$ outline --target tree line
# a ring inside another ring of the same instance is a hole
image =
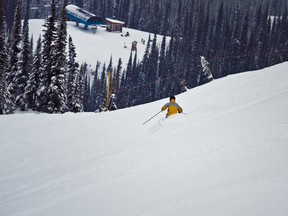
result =
[[[111,93],[116,95],[118,108],[128,107],[153,101],[183,92],[188,88],[192,88],[206,83],[215,78],[220,78],[230,74],[259,69],[282,62],[287,61],[288,41],[288,22],[286,1],[262,1],[257,3],[248,1],[230,1],[230,3],[215,1],[204,2],[199,0],[189,1],[182,0],[172,1],[151,0],[143,1],[116,0],[88,1],[69,1],[80,6],[94,8],[95,12],[103,13],[103,17],[112,17],[124,20],[127,26],[151,32],[146,44],[146,50],[140,62],[137,61],[137,52],[131,52],[128,64],[124,67],[120,58],[117,65],[112,65],[112,56],[109,63],[97,63],[94,76],[87,76],[88,67],[85,62],[78,64],[76,60],[77,53],[71,37],[67,37],[64,8],[68,2],[64,1],[57,7],[57,0],[52,0],[50,4],[50,15],[45,20],[45,29],[34,50],[32,41],[29,37],[29,15],[31,11],[27,4],[31,1],[26,2],[26,13],[20,11],[20,4],[16,7],[13,19],[13,27],[9,30],[5,20],[4,1],[0,0],[1,5],[0,18],[0,85],[0,114],[13,113],[16,109],[25,110],[30,109],[42,112],[54,113],[92,111],[105,109],[107,102],[107,74],[111,72]],[[160,47],[156,44],[157,36],[156,32],[164,35]],[[21,13],[24,18],[23,26],[21,26]],[[67,54],[65,48],[68,42],[69,48]]]
[[[170,35],[177,27],[177,33],[181,34],[185,31],[183,28],[185,24],[186,16],[189,12],[199,15],[199,5],[206,4],[210,14],[217,14],[218,9],[223,1],[226,6],[225,10],[232,15],[234,14],[238,7],[242,9],[237,11],[241,17],[244,17],[246,12],[249,12],[251,16],[255,13],[260,4],[269,6],[270,15],[277,16],[281,16],[283,12],[283,8],[287,5],[287,0],[264,0],[260,1],[242,0],[226,0],[221,1],[217,0],[211,0],[207,1],[199,0],[120,0],[68,0],[67,4],[74,4],[105,19],[106,17],[119,19],[125,22],[127,27],[164,35]],[[20,6],[22,20],[25,17],[27,9],[29,9],[29,15],[31,19],[45,19],[50,13],[50,0],[6,0],[4,7],[6,13],[5,19],[8,29],[12,29],[13,17],[17,5]],[[60,0],[55,0],[55,4],[58,9],[56,12],[57,19],[60,15],[60,9],[64,1]],[[210,16],[210,20],[214,20],[214,16]]]

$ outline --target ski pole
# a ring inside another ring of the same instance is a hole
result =
[[[145,124],[155,117],[163,111],[159,111],[158,113],[153,116],[143,123],[143,126]]]

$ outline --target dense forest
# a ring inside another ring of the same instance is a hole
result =
[[[182,92],[186,90],[206,83],[212,80],[232,74],[259,69],[288,60],[288,21],[287,0],[265,0],[261,1],[241,0],[211,0],[207,1],[199,0],[70,0],[28,0],[24,1],[10,0],[0,0],[0,114],[13,113],[16,109],[23,110],[32,110],[50,113],[62,113],[68,111],[76,112],[108,109],[107,86],[107,78],[111,81],[111,94],[117,98],[112,98],[119,109],[149,102]],[[112,65],[111,61],[107,63],[97,64],[93,81],[87,74],[87,64],[83,62],[78,64],[76,60],[77,54],[71,37],[67,38],[65,18],[65,5],[71,3],[77,5],[104,18],[109,17],[124,21],[127,27],[151,32],[151,36],[148,40],[146,50],[141,62],[137,62],[135,54],[131,54],[128,65],[124,67],[120,58],[117,65]],[[45,29],[35,48],[29,35],[29,20],[33,18],[45,19]],[[161,46],[156,45],[156,34],[164,35]],[[69,49],[66,54],[65,48],[68,43]]]

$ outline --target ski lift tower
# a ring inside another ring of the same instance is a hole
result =
[[[139,42],[136,41],[134,41],[132,42],[131,51],[133,51],[137,52],[137,43]]]

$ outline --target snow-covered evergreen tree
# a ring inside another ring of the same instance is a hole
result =
[[[137,61],[137,53],[136,51],[133,58],[132,69],[132,88],[130,89],[131,93],[131,99],[132,97],[131,106],[137,105],[138,103],[139,98],[139,94],[138,93],[139,89],[137,85],[137,82],[139,74],[139,69]],[[116,104],[116,95],[114,100],[115,102]]]
[[[30,59],[32,54],[30,52],[29,33],[29,25],[27,22],[25,26],[22,45],[23,43],[22,49],[20,54],[19,71],[19,72],[16,77],[17,92],[16,105],[20,110],[24,111],[25,109],[25,102],[24,98],[25,88],[27,84],[28,79],[31,68],[31,63]]]
[[[75,112],[79,112],[83,110],[83,105],[80,100],[79,77],[79,68],[78,70],[79,65],[76,61],[76,49],[73,43],[72,37],[70,35],[68,44],[69,43],[68,48],[69,46],[67,68],[68,73],[67,94],[67,106],[69,110],[70,111]]]
[[[107,88],[106,83],[107,79],[106,78],[106,66],[107,65],[103,64],[101,75],[99,82],[99,85],[97,98],[96,102],[98,109],[97,111],[101,112],[102,111],[105,109],[106,105],[106,92]]]
[[[153,38],[151,47],[151,51],[149,55],[147,69],[147,75],[146,80],[148,84],[147,89],[146,95],[148,102],[156,100],[155,99],[156,93],[156,89],[157,71],[159,54],[159,50],[157,46],[157,36],[155,33]]]
[[[97,103],[98,88],[99,82],[98,75],[99,73],[100,63],[98,60],[96,63],[96,67],[95,69],[93,81],[92,81],[90,98],[91,106],[91,111],[95,111],[97,108],[98,110]]]
[[[4,5],[4,0],[0,0],[0,115],[3,114],[8,114],[13,112],[12,108],[11,107],[11,102],[9,98],[9,92],[8,92],[6,79],[8,74],[8,53],[6,49],[5,33],[4,20],[4,9],[3,11]]]
[[[201,56],[202,73],[199,74],[198,78],[197,82],[198,80],[198,85],[204,84],[209,82],[213,80],[213,77],[211,72],[208,66],[210,64],[206,61],[205,57]]]
[[[40,35],[38,39],[34,57],[32,69],[29,75],[29,76],[25,90],[24,96],[25,106],[25,110],[26,110],[30,109],[36,111],[41,111],[38,102],[39,100],[37,92],[40,84],[39,77],[42,60],[41,49],[41,37]]]
[[[165,82],[160,78],[162,78],[166,79],[164,77],[167,71],[166,70],[166,54],[165,56],[166,50],[166,36],[164,36],[162,40],[159,57],[159,62],[157,72],[157,78],[158,82],[159,82],[157,86],[156,99],[161,99],[163,97],[164,89],[164,84]]]
[[[15,101],[18,95],[17,88],[18,90],[17,81],[17,77],[20,77],[21,75],[19,63],[19,60],[21,49],[20,45],[22,37],[21,36],[21,22],[19,6],[17,6],[14,17],[14,19],[12,31],[10,38],[11,43],[10,47],[9,56],[10,57],[9,62],[9,67],[8,84],[8,88],[10,95],[10,99],[13,104],[13,109],[15,109]]]
[[[65,10],[65,0],[61,12],[60,21],[58,25],[55,43],[54,43],[52,51],[51,73],[48,80],[49,84],[47,88],[47,112],[52,113],[63,113],[67,110],[66,103],[67,98],[66,87],[66,58],[67,30]]]
[[[112,85],[115,92],[117,92],[120,86],[120,78],[122,70],[122,60],[120,57],[118,60],[117,68],[116,66],[115,74],[114,78],[115,82],[113,82],[113,85]]]
[[[288,38],[288,11],[287,4],[284,10],[283,14],[281,18],[280,24],[279,41],[279,48],[280,46],[283,51],[284,49],[284,51],[281,56],[281,59],[282,57],[283,61],[287,61],[288,57],[287,51],[288,45],[287,36]]]
[[[84,78],[84,90],[82,91],[83,95],[83,110],[81,110],[81,111],[85,110],[84,111],[88,112],[91,111],[91,100],[90,102],[91,96],[90,98],[91,93],[90,78],[90,76],[85,73]],[[80,84],[81,82],[81,76],[80,78]]]
[[[72,83],[71,94],[70,109],[68,109],[72,112],[79,112],[83,111],[83,102],[81,97],[80,86],[80,75],[79,71],[77,72],[73,78]]]
[[[88,86],[86,82],[87,82],[87,76],[86,78],[87,70],[87,64],[86,62],[82,64],[80,68],[79,77],[77,82],[79,85],[77,91],[79,95],[76,96],[79,98],[80,104],[82,104],[81,109],[80,111],[86,110],[85,111],[89,109],[88,106],[88,99],[90,95],[90,88],[88,91],[87,86]],[[88,81],[90,87],[90,80],[89,82]]]
[[[148,98],[146,90],[146,87],[149,85],[147,77],[149,57],[151,46],[151,39],[150,34],[147,42],[145,51],[141,64],[140,68],[140,72],[138,80],[138,85],[142,87],[141,88],[139,92],[140,95],[139,95],[141,99],[140,103],[146,103],[149,101]]]
[[[130,55],[129,60],[127,66],[127,68],[125,72],[125,103],[125,107],[129,107],[131,106],[132,98],[131,98],[133,82],[132,77],[132,52],[130,52]]]
[[[45,27],[44,31],[42,45],[43,43],[42,52],[42,64],[41,71],[39,76],[40,82],[39,88],[37,93],[38,95],[37,104],[39,111],[48,112],[48,106],[47,108],[48,99],[47,92],[50,85],[52,74],[51,76],[52,70],[52,48],[54,48],[54,45],[56,37],[56,30],[57,30],[55,22],[56,12],[55,0],[51,0],[51,14],[45,21],[44,27]]]
[[[116,98],[114,93],[112,93],[109,98],[109,100],[107,110],[111,111],[116,110],[117,110],[116,99]]]

